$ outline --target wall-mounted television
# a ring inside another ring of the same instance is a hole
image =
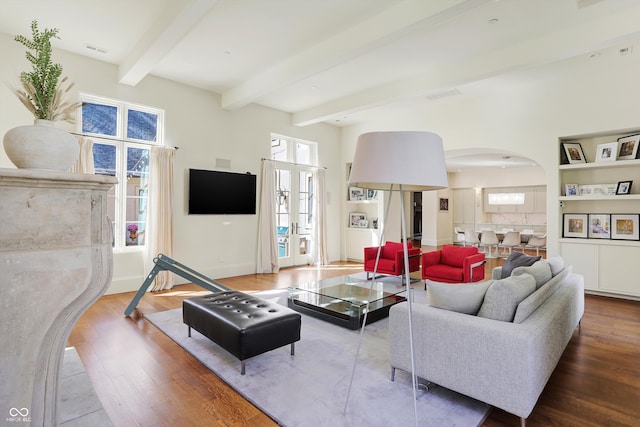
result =
[[[211,214],[215,215],[234,214],[256,214],[256,175],[248,173],[239,173],[194,169],[189,169],[189,189],[188,214]]]

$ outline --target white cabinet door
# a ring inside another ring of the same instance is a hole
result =
[[[559,246],[560,255],[564,258],[566,266],[572,265],[572,272],[584,276],[585,289],[590,290],[598,290],[599,265],[598,258],[598,246],[581,243],[577,243],[561,242]]]

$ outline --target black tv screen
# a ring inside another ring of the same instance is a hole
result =
[[[206,170],[189,169],[189,191],[188,214],[256,214],[256,175]]]

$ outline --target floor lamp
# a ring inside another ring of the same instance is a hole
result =
[[[448,187],[447,173],[443,147],[442,138],[435,133],[414,131],[390,131],[386,132],[371,132],[360,135],[358,139],[349,179],[349,185],[369,189],[390,191],[380,240],[379,249],[369,293],[371,295],[384,235],[392,194],[396,191],[400,193],[402,240],[404,244],[404,271],[407,290],[411,367],[413,393],[414,415],[417,424],[417,382],[415,371],[412,318],[412,297],[408,257],[406,223],[402,194],[406,191],[429,191]],[[364,319],[345,406],[346,411],[367,316],[368,302]]]

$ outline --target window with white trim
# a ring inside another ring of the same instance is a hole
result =
[[[118,177],[118,184],[108,192],[108,215],[112,222],[114,238],[114,250],[144,246],[147,220],[147,206],[149,186],[149,157],[151,145],[162,145],[164,114],[163,110],[90,95],[82,94],[81,123],[81,133],[94,141],[93,149],[95,173]]]

